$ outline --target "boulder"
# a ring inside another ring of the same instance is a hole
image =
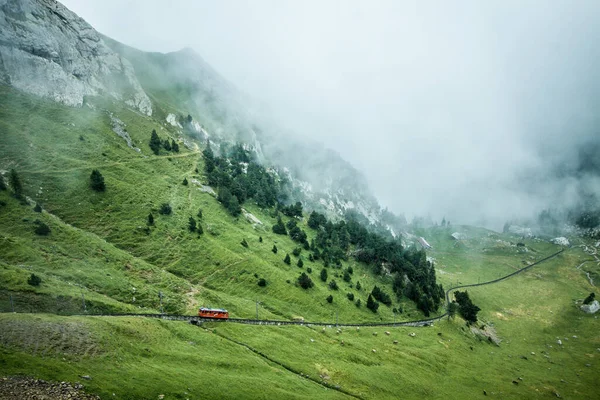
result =
[[[564,237],[557,237],[550,240],[551,243],[556,244],[562,246],[566,246],[566,247],[570,246],[570,243],[568,239]]]
[[[589,304],[585,305],[583,305],[580,307],[582,311],[586,312],[584,313],[592,314],[596,313],[600,308],[600,303],[597,301],[599,300],[595,300]]]

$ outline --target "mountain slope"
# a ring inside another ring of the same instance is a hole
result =
[[[106,95],[123,101],[150,116],[153,110],[150,101],[142,89],[129,62],[119,56],[105,45],[96,31],[82,19],[56,1],[48,0],[6,0],[0,6],[0,82],[17,88],[23,91],[52,99],[71,106],[82,106],[86,96]]]

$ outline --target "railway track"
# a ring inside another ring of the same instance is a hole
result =
[[[311,322],[302,321],[268,320],[246,319],[235,318],[223,319],[218,319],[202,318],[197,316],[170,314],[150,314],[128,313],[122,313],[120,314],[80,314],[87,316],[135,317],[154,318],[170,320],[186,321],[193,324],[201,324],[205,322],[220,323],[226,322],[255,325],[274,325],[278,326],[289,325],[337,327],[408,327],[416,327],[429,326],[433,323],[447,316],[447,313],[432,318],[409,321],[394,322],[354,323]],[[507,275],[490,281],[474,284],[469,284],[452,287],[446,290],[445,295],[447,304],[449,303],[450,293],[455,290],[465,288],[489,285],[503,281],[557,256],[566,250],[563,249],[531,264]]]

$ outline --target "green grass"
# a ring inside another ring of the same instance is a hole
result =
[[[232,218],[212,196],[182,182],[184,177],[202,180],[203,163],[198,149],[188,150],[181,144],[181,153],[153,155],[147,145],[152,128],[163,138],[179,139],[179,134],[159,121],[100,99],[89,99],[97,108],[75,109],[27,96],[0,85],[0,173],[15,168],[23,181],[26,194],[45,208],[43,213],[34,213],[33,205],[23,206],[5,190],[0,197],[0,259],[0,311],[41,312],[56,314],[83,313],[83,299],[88,313],[158,312],[161,308],[158,292],[162,292],[166,312],[194,314],[200,305],[228,308],[232,317],[253,318],[259,300],[259,319],[289,319],[300,317],[312,321],[367,322],[392,321],[392,308],[402,306],[405,311],[397,321],[423,318],[410,301],[394,299],[392,307],[381,306],[376,315],[365,308],[368,292],[377,284],[391,294],[391,278],[374,276],[366,266],[350,261],[343,264],[354,268],[351,286],[342,279],[343,269],[328,268],[329,277],[336,280],[341,289],[333,292],[318,277],[323,264],[310,262],[303,250],[304,269],[283,263],[284,256],[298,246],[287,237],[273,234],[270,228],[275,221],[268,211],[249,204],[244,207],[264,223],[255,227],[243,217]],[[480,319],[503,340],[498,347],[471,333],[460,319],[440,322],[429,328],[367,328],[342,330],[292,326],[250,326],[222,323],[195,327],[184,323],[136,318],[89,317],[37,314],[0,314],[0,375],[20,374],[61,381],[81,381],[80,375],[92,375],[92,381],[84,381],[87,390],[107,398],[205,398],[349,398],[331,386],[363,398],[480,398],[484,391],[499,398],[548,398],[558,393],[565,398],[594,398],[600,343],[596,317],[583,314],[575,304],[595,289],[577,266],[590,257],[576,247],[530,270],[496,285],[468,289],[474,303],[481,306]],[[458,226],[450,228],[433,228],[417,232],[435,247],[427,255],[434,258],[439,281],[446,287],[493,280],[557,251],[558,246],[539,240],[525,240],[477,228]],[[111,131],[108,110],[126,123],[129,134],[143,152],[137,153]],[[95,193],[89,187],[89,175],[97,167],[106,179],[106,193]],[[188,232],[187,220],[202,208],[204,236]],[[305,291],[294,283],[299,274],[311,267],[315,287]],[[43,238],[33,233],[36,218],[50,225],[51,233]],[[172,204],[173,214],[165,217],[156,212],[163,201]],[[38,288],[25,283],[32,272],[44,280]],[[458,244],[449,236],[455,230],[467,234],[468,239]],[[345,297],[351,291],[364,305],[359,309]],[[156,223],[146,234],[146,216],[152,211]],[[586,264],[585,271],[598,275],[598,267]],[[259,278],[267,279],[267,287],[256,285]],[[235,342],[243,343],[268,357],[262,356]],[[315,233],[300,221],[311,239]],[[330,293],[335,297],[331,305],[324,300]],[[243,238],[250,244],[248,248],[239,245]],[[275,243],[280,252],[270,252]],[[359,280],[363,289],[354,289]]]

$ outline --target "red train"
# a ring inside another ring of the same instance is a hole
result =
[[[198,316],[203,318],[220,319],[227,319],[229,318],[229,314],[227,310],[221,309],[211,309],[209,308],[201,307],[198,312]]]

